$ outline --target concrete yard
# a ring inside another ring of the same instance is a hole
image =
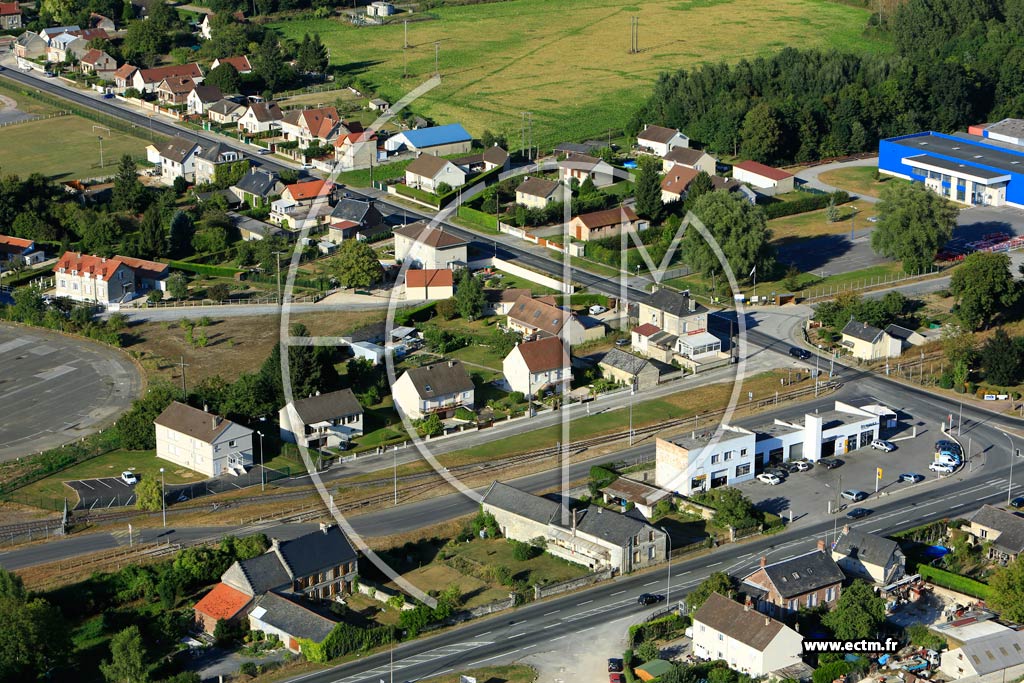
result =
[[[70,338],[50,331],[0,324],[0,404],[3,408],[0,423],[0,462],[44,451],[78,439],[112,422],[140,395],[143,384],[139,371],[129,358],[118,350],[89,341]]]

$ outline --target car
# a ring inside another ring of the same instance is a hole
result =
[[[880,439],[876,439],[871,442],[870,447],[876,450],[880,450],[884,452],[891,452],[896,450],[896,445],[888,441]]]
[[[1018,509],[1024,507],[1024,497],[1017,497],[1010,501],[1009,505],[1014,508]]]
[[[114,93],[107,92],[102,95],[103,99],[112,99],[115,97]]]
[[[263,155],[270,154],[270,150],[265,148],[259,148],[256,153],[259,155]]]
[[[935,442],[935,451],[940,452],[943,450],[947,450],[958,455],[962,454],[962,450],[959,444],[949,440],[941,439]]]
[[[828,470],[834,469],[843,465],[845,462],[837,458],[828,458],[819,460],[819,464],[823,466]]]
[[[922,475],[917,473],[902,473],[899,477],[898,481],[902,483],[917,483],[924,480],[926,478]]]
[[[864,508],[858,507],[850,510],[845,516],[851,519],[859,519],[868,516],[873,512],[871,510]]]
[[[648,605],[655,604],[664,600],[665,600],[665,596],[659,594],[643,593],[638,598],[637,603],[641,605]]]
[[[956,466],[939,462],[932,462],[929,466],[929,470],[939,473],[944,474],[948,474],[953,472],[956,470]]]
[[[851,489],[849,490],[842,491],[841,496],[845,499],[855,502],[859,502],[866,499],[868,495],[865,491]]]
[[[799,461],[795,461],[790,464],[791,470],[797,472],[802,472],[810,470],[813,466],[811,462],[800,460]]]
[[[598,315],[604,313],[608,310],[606,307],[599,305],[594,305],[590,306],[588,310],[590,315]]]
[[[959,462],[962,458],[961,454],[947,447],[944,447],[936,451],[936,457],[942,457],[951,459]]]
[[[134,472],[130,471],[123,471],[120,476],[120,478],[125,484],[130,485],[134,485],[138,483],[138,477]]]
[[[773,475],[781,479],[785,479],[789,473],[787,470],[782,467],[769,467],[764,470],[764,473]]]
[[[618,658],[609,658],[607,672],[622,672],[624,669],[624,664],[622,659]]]
[[[44,76],[48,78],[53,78],[55,75],[55,73],[51,71],[44,71]]]
[[[871,223],[875,223],[879,220],[877,216],[871,216],[867,218],[867,221]]]
[[[763,473],[756,476],[757,480],[763,483],[770,485],[777,485],[782,483],[782,479],[774,474],[767,473]]]
[[[609,672],[609,683],[625,683],[626,680],[624,674],[620,672]]]
[[[808,350],[797,347],[791,347],[789,350],[789,355],[799,359],[804,360],[811,358],[812,354]]]
[[[311,164],[309,164],[305,163],[300,166],[304,170],[311,170],[315,167]]]
[[[27,65],[20,67],[20,70],[27,73],[27,72],[31,72],[33,70],[31,66]]]
[[[624,347],[630,344],[630,340],[626,338],[620,338],[615,341],[615,346],[620,347]]]

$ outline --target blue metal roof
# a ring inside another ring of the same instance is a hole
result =
[[[468,132],[458,123],[441,126],[407,131],[402,134],[410,147],[422,148],[473,140]]]

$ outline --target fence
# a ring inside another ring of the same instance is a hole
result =
[[[149,302],[144,299],[140,300],[140,308],[180,308],[211,307],[231,305],[261,305],[278,304],[277,295],[263,298],[243,298],[227,299],[223,301],[216,301],[205,299],[201,301],[191,300],[184,300]],[[320,293],[321,294],[290,296],[287,301],[291,303],[317,303],[331,292]]]
[[[61,111],[43,116],[37,115],[3,123],[0,123],[0,128],[18,125],[44,119],[48,119],[66,116],[70,113],[66,111]]]
[[[925,271],[916,271],[910,274],[890,274],[862,279],[840,284],[804,289],[797,295],[798,299],[806,303],[821,299],[828,299],[845,292],[854,292],[930,277],[941,273],[947,268],[940,266],[935,266]]]

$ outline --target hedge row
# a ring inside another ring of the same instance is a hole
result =
[[[190,263],[183,261],[170,260],[166,262],[171,268],[181,270],[187,271],[202,275],[215,276],[234,278],[236,274],[243,271],[235,268],[194,263]]]
[[[408,325],[411,322],[423,323],[432,318],[435,312],[435,306],[436,302],[431,302],[419,306],[398,311],[395,315],[395,325],[400,326]]]
[[[931,582],[938,586],[988,601],[993,597],[995,591],[985,583],[925,564],[920,564],[917,569],[922,578]]]
[[[396,184],[395,187],[398,194],[426,203],[433,207],[440,208],[440,200],[438,196],[429,192],[403,184]]]
[[[848,193],[840,190],[830,194],[810,195],[789,201],[779,201],[762,206],[767,220],[826,208],[834,200],[836,206],[847,202],[851,199]]]

